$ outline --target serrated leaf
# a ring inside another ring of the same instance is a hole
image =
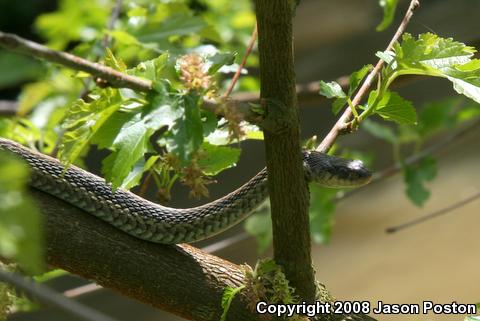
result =
[[[90,103],[86,103],[82,100],[77,100],[69,109],[65,120],[62,125],[65,131],[60,144],[59,153],[60,160],[66,164],[70,164],[75,161],[97,131],[109,118],[114,113],[120,108],[121,99],[117,90],[111,89],[106,89],[103,95],[99,98]]]
[[[425,187],[425,183],[432,180],[436,177],[437,171],[436,161],[433,158],[429,157],[422,160],[418,165],[414,166],[404,167],[404,179],[407,186],[406,193],[409,198],[416,206],[421,207],[430,196],[430,191]]]
[[[480,73],[479,62],[472,60],[472,56],[476,52],[475,48],[467,46],[450,38],[442,38],[436,35],[430,33],[420,34],[416,40],[409,34],[404,34],[401,42],[394,45],[395,55],[394,57],[395,63],[390,65],[386,73],[394,78],[403,75],[424,75],[445,78],[452,82],[455,90],[480,104]]]
[[[141,109],[137,109],[127,112],[118,112],[110,117],[98,131],[96,136],[91,140],[103,148],[107,148],[113,151],[103,162],[102,170],[107,180],[112,183],[112,187],[115,189],[119,187],[132,187],[137,184],[143,172],[147,170],[148,160],[146,164],[143,159],[149,148],[149,139],[154,132],[164,127],[171,129],[177,121],[183,114],[175,91],[169,92],[171,89],[166,83],[160,92],[154,92],[148,96],[149,102]],[[144,165],[142,173],[139,172],[142,161]],[[160,86],[161,82],[156,85]]]
[[[328,98],[345,98],[347,97],[345,93],[341,87],[338,83],[334,81],[327,83],[323,81],[319,81],[320,89],[320,94]]]
[[[367,119],[363,121],[362,126],[361,128],[366,131],[373,136],[387,141],[391,143],[392,144],[397,144],[398,142],[397,134],[395,133],[393,129],[389,127]]]
[[[161,91],[165,85],[165,80],[163,80],[161,76],[162,70],[166,67],[169,57],[168,53],[165,53],[158,56],[157,58],[141,62],[135,68],[127,70],[128,74],[133,75],[138,77],[142,77],[153,81],[153,88]],[[160,82],[159,86],[161,86],[160,89],[157,88],[156,81]]]
[[[42,233],[42,228],[41,215],[34,203],[28,196],[27,191],[27,183],[29,175],[29,171],[27,165],[20,160],[4,152],[0,152],[0,255],[4,258],[15,260],[20,266],[24,270],[32,274],[37,274],[42,272],[44,267],[43,254],[43,249],[44,241]]]
[[[183,115],[177,119],[169,134],[165,138],[166,146],[168,151],[179,157],[179,158],[183,165],[188,163],[193,152],[197,151],[203,141],[203,128],[200,110],[198,105],[199,101],[199,97],[193,96],[183,96]]]
[[[202,152],[201,157],[198,161],[198,164],[202,170],[206,175],[215,175],[224,170],[225,169],[235,166],[238,161],[240,154],[241,150],[237,148],[222,146],[218,146],[212,145],[208,143],[203,143],[201,147]]]
[[[381,22],[376,28],[377,31],[382,31],[388,28],[391,24],[392,23],[395,16],[396,8],[397,8],[398,0],[379,0],[379,5],[382,7],[383,11],[383,18]]]
[[[396,54],[395,58],[399,65],[399,70],[410,69],[423,69],[428,72],[428,68],[432,68],[438,70],[456,65],[468,63],[473,55],[477,51],[472,47],[466,46],[465,44],[455,41],[451,38],[442,38],[437,35],[430,33],[426,33],[419,35],[417,39],[407,33],[402,36],[402,42],[395,45],[394,48]]]
[[[383,118],[387,120],[394,121],[400,124],[416,124],[417,120],[417,117],[415,109],[412,104],[412,103],[402,98],[401,96],[394,92],[386,91],[380,100],[375,107],[375,112]],[[369,105],[372,103],[369,98]]]

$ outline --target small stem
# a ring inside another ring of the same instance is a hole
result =
[[[233,77],[231,82],[228,88],[223,97],[224,99],[228,98],[233,90],[234,87],[238,80],[250,54],[256,41],[258,32],[257,24],[255,24],[255,26],[244,56],[242,61]]]
[[[334,143],[337,138],[348,126],[348,125],[353,113],[351,108],[347,108],[318,147],[317,150],[323,152],[327,152]],[[380,59],[365,80],[352,101],[353,105],[356,106],[360,103],[364,96],[366,94],[384,65],[384,61]],[[413,15],[414,10],[420,5],[420,0],[411,0],[410,4],[404,17],[396,32],[385,50],[391,50],[393,46],[399,39],[404,32]]]
[[[350,98],[347,98],[347,102],[354,115],[354,116],[356,120],[359,116],[356,110],[356,108],[354,104],[352,102]]]

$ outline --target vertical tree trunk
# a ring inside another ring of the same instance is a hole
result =
[[[263,125],[264,132],[273,227],[273,235],[274,257],[277,263],[283,267],[286,275],[290,282],[302,299],[312,302],[315,298],[315,290],[314,273],[311,262],[311,249],[308,212],[309,202],[308,188],[303,169],[301,151],[299,122],[295,86],[295,77],[293,55],[292,19],[294,11],[290,0],[255,0],[259,41],[261,89],[261,101],[267,112],[266,120]]]

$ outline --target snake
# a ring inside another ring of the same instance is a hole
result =
[[[29,186],[60,199],[112,225],[118,229],[134,237],[147,241],[164,244],[190,243],[208,238],[225,230],[242,221],[264,202],[268,196],[267,170],[263,169],[246,183],[234,191],[216,200],[201,206],[183,209],[168,207],[151,202],[127,190],[120,188],[114,190],[111,185],[102,178],[73,165],[67,167],[57,159],[30,149],[8,139],[0,138],[0,150],[16,155],[25,161],[30,168]],[[341,188],[363,186],[371,180],[372,174],[361,161],[345,159],[312,150],[303,152],[303,164],[306,180],[323,186]]]

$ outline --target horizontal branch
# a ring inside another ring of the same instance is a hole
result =
[[[95,63],[69,53],[60,51],[53,50],[41,44],[25,39],[13,34],[0,32],[0,46],[8,50],[61,65],[78,71],[82,71],[90,74],[107,82],[108,85],[118,88],[129,88],[133,90],[144,92],[148,92],[152,90],[152,81],[123,73],[99,63]],[[228,108],[239,114],[242,118],[251,123],[259,123],[261,120],[261,116],[252,111],[251,106],[247,103],[237,101],[230,99],[217,101],[210,99],[204,99],[203,109],[216,113],[219,113],[219,106],[226,104]]]
[[[402,171],[407,166],[411,166],[417,164],[426,158],[437,154],[446,148],[456,143],[470,133],[476,130],[480,125],[480,119],[477,119],[466,126],[454,132],[445,138],[409,156],[400,162],[397,162],[380,171],[374,173],[371,181],[368,186],[381,182],[388,178],[397,174]],[[361,191],[363,189],[354,189],[340,195],[336,200],[341,201]]]
[[[125,87],[144,92],[148,92],[152,89],[152,85],[151,81],[125,74],[114,69],[101,64],[92,62],[74,55],[64,52],[53,50],[40,44],[22,38],[14,34],[6,33],[0,31],[0,46],[4,48],[15,52],[42,59],[68,67],[72,69],[86,72],[92,75],[105,80],[113,87]]]
[[[0,281],[9,284],[17,291],[22,294],[39,302],[58,309],[74,317],[87,321],[117,321],[117,320],[95,310],[76,301],[67,298],[45,286],[44,284],[38,283],[20,276],[15,273],[5,271],[0,268]]]
[[[218,321],[223,311],[220,304],[224,289],[228,286],[237,287],[245,283],[243,271],[239,266],[186,244],[171,246],[156,244],[140,240],[120,231],[75,207],[43,192],[32,190],[32,194],[36,200],[43,214],[47,248],[46,253],[47,263],[93,281],[101,286],[115,290],[125,295],[190,320],[205,321]],[[228,320],[245,321],[261,320],[260,316],[245,309],[245,299],[241,293],[233,301],[228,314]],[[366,315],[336,315],[316,318],[316,320],[374,320]]]
[[[66,203],[42,192],[31,190],[44,216],[44,222],[47,245],[46,254],[48,264],[61,268],[128,296],[189,319],[203,321],[218,321],[222,313],[220,304],[223,291],[227,286],[237,287],[245,282],[243,273],[240,267],[227,261],[201,251],[189,245],[168,246],[151,243],[134,238]],[[231,320],[247,321],[259,320],[258,316],[246,310],[243,303],[237,297],[232,304],[229,314]]]
[[[405,229],[413,227],[445,214],[447,214],[451,212],[467,205],[479,199],[480,199],[480,192],[473,195],[460,201],[430,213],[418,218],[402,224],[392,227],[386,229],[386,233],[395,233]]]

